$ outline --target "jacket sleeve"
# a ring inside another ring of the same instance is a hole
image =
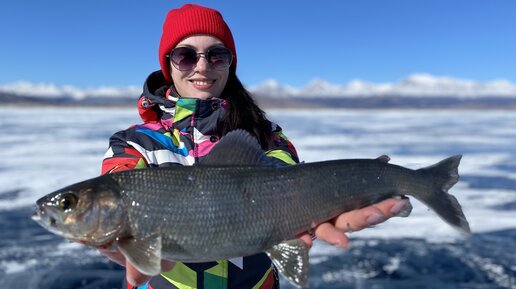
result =
[[[120,131],[111,136],[109,143],[109,148],[104,157],[102,164],[102,170],[101,174],[111,173],[119,171],[149,167],[141,153],[127,143],[126,138],[127,131]]]
[[[271,124],[273,133],[270,148],[266,153],[267,156],[279,161],[277,165],[290,165],[294,164],[299,163],[299,159],[296,150],[294,146],[290,141],[283,133],[281,127],[274,123]]]

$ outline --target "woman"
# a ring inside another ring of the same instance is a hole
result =
[[[267,120],[264,113],[255,103],[236,76],[237,56],[231,31],[218,11],[196,5],[185,5],[169,12],[164,23],[159,50],[160,70],[151,74],[145,82],[144,91],[138,102],[138,108],[144,124],[134,126],[113,135],[110,140],[110,147],[103,162],[102,173],[110,173],[122,170],[180,165],[191,165],[201,160],[226,133],[237,128],[244,129],[255,136],[268,156],[280,165],[294,164],[298,162],[296,151],[279,126]],[[277,288],[279,284],[273,267],[268,257],[263,253],[234,260],[221,260],[205,263],[188,264],[162,261],[162,274],[152,277],[141,274],[118,252],[100,249],[103,254],[126,267],[128,287],[141,285],[145,288]],[[381,222],[406,210],[410,205],[408,201],[391,199],[366,208],[343,214],[331,222],[320,224],[313,232],[318,238],[339,247],[346,247],[349,241],[343,232],[361,229]],[[312,237],[307,233],[300,236],[308,245],[312,244]]]

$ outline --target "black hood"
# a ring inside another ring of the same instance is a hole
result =
[[[143,88],[143,92],[140,98],[144,97],[150,100],[154,104],[164,104],[166,94],[167,90],[172,86],[167,84],[161,70],[157,71],[153,72],[149,75],[145,81]]]
[[[175,107],[175,102],[166,98],[167,91],[173,86],[167,84],[161,70],[150,73],[145,82],[143,87],[143,91],[138,101],[138,110],[141,117],[144,122],[158,121],[162,115],[162,111],[160,107],[171,108]]]

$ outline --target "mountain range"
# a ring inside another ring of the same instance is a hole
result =
[[[306,108],[505,108],[516,109],[516,85],[506,80],[495,80],[487,82],[482,82],[425,74],[413,74],[397,82],[391,83],[372,83],[354,79],[346,84],[334,84],[321,79],[314,79],[303,87],[299,88],[281,84],[274,80],[268,80],[258,85],[248,87],[259,103],[265,108],[281,107]],[[108,106],[134,105],[141,92],[141,88],[136,86],[122,87],[100,87],[83,89],[71,86],[61,86],[43,83],[35,84],[28,82],[21,81],[14,83],[0,85],[0,105],[24,104],[31,105],[71,105]]]

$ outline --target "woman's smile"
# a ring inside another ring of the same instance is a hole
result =
[[[194,67],[188,70],[179,70],[171,64],[171,74],[174,86],[179,95],[183,97],[192,98],[206,99],[214,97],[220,97],[227,83],[229,72],[229,67],[222,70],[215,70],[207,60],[205,56],[198,58]],[[194,49],[198,53],[205,53],[209,50],[215,47],[224,47],[224,44],[217,38],[210,35],[194,35],[184,39],[178,43],[176,47],[186,47]]]
[[[207,90],[211,89],[216,81],[217,80],[211,80],[207,79],[203,80],[193,79],[194,80],[190,80],[190,81],[196,89],[203,90]]]

